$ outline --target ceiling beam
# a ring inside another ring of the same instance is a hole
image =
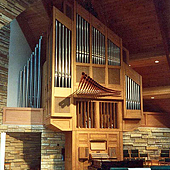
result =
[[[143,95],[143,99],[153,99],[151,98],[156,99],[165,99],[170,98],[170,86],[160,86],[162,87],[157,87],[143,88],[142,95]]]
[[[170,60],[169,53],[170,45],[168,35],[167,25],[166,27],[167,21],[165,16],[166,14],[166,0],[153,0],[155,7],[156,12],[159,25],[163,41],[165,51],[167,59],[167,61],[170,68]]]

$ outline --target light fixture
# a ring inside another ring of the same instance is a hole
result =
[[[151,97],[151,99],[154,99],[154,97]]]
[[[159,60],[155,60],[155,64],[158,64],[159,62]]]
[[[130,67],[131,67],[130,63],[129,66]]]

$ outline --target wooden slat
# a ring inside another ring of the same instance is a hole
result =
[[[116,109],[116,105],[117,104],[113,103],[113,119],[114,125],[113,123],[113,128],[116,128],[116,120],[117,122],[116,117],[116,111],[115,113]]]
[[[81,100],[80,105],[80,127],[83,128],[83,102]]]
[[[113,119],[112,114],[112,105],[114,104],[110,103],[110,109],[109,107],[110,115],[110,128],[112,128]]]
[[[94,111],[93,106],[93,102],[90,102],[90,106],[91,118],[91,126],[93,129],[94,125],[94,118],[93,120],[94,116]]]
[[[83,105],[84,105],[83,108],[83,127],[86,128],[86,122],[87,118],[86,113],[86,102],[84,100]]]
[[[103,108],[102,106],[103,110],[103,127],[106,128],[106,118],[105,107],[105,103],[103,101],[102,104]]]
[[[110,125],[109,118],[109,103],[106,103],[107,111],[107,128],[109,128],[109,123]]]
[[[89,129],[89,100],[87,103],[87,126]]]
[[[77,109],[76,107],[77,113],[77,128],[79,128],[80,124],[79,122],[80,120],[79,114],[80,110],[79,109],[80,105],[79,107],[79,102],[77,101],[76,105]]]

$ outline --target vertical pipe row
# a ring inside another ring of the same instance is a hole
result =
[[[55,54],[55,75],[54,80],[55,78],[54,86],[56,87],[60,87],[71,88],[71,31],[66,27],[58,21],[56,19],[56,26],[55,49],[56,47]],[[76,56],[77,60],[79,58],[78,51],[79,50],[78,47],[80,46],[77,46],[77,52]],[[77,41],[79,41],[78,38]]]
[[[92,63],[95,64],[103,64],[104,66],[105,62],[105,37],[101,32],[96,29],[97,28],[92,27]]]
[[[90,61],[89,52],[89,35],[90,37],[89,28],[89,23],[79,15],[77,13],[76,20],[76,62],[87,63],[91,62]]]
[[[140,104],[140,85],[139,85],[129,77],[125,75],[126,91],[126,108],[128,109],[135,110],[139,110],[141,109]]]
[[[24,66],[22,71],[20,71],[19,82],[20,82],[19,89],[19,97],[18,106],[21,107],[31,107],[38,108],[40,107],[41,89],[41,47],[42,35],[39,40],[39,43],[36,45],[35,50],[27,61],[26,65]]]
[[[108,65],[116,65],[120,66],[120,48],[114,44],[111,40],[108,39],[107,41],[108,45]]]

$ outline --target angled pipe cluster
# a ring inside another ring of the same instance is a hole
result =
[[[98,96],[120,96],[120,91],[113,90],[105,87],[101,85],[94,80],[89,76],[83,72],[82,71],[82,75],[78,86],[77,94],[95,95]]]
[[[30,57],[27,61],[23,68],[20,72],[19,79],[19,92],[18,107],[25,107],[40,108],[41,92],[41,54],[42,40],[42,36],[41,36],[37,45],[36,43],[35,51],[33,52],[32,53]]]

